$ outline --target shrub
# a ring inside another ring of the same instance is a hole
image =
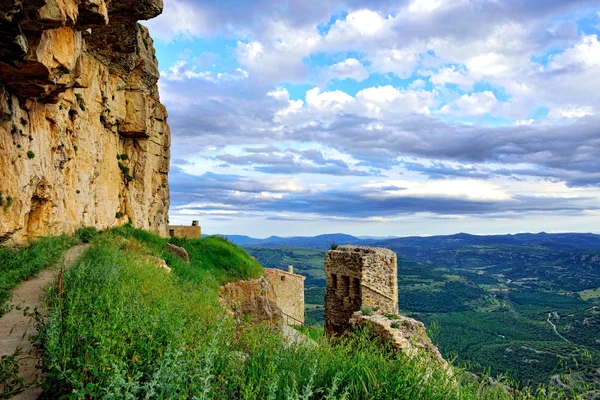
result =
[[[74,145],[76,146],[73,146],[74,151],[77,152],[78,150],[78,146]]]
[[[365,316],[369,316],[373,314],[373,307],[369,306],[365,306],[361,307],[361,313]]]
[[[399,329],[401,325],[400,324],[399,322],[395,322],[391,323],[391,328],[395,329]]]
[[[75,232],[76,236],[84,243],[90,243],[99,233],[99,231],[94,227],[82,227]]]
[[[118,211],[117,213],[116,211],[115,218],[119,219],[123,217],[124,215],[124,213],[120,211]]]
[[[397,320],[395,319],[400,319],[400,316],[394,313],[386,313],[385,315],[388,319]]]
[[[123,174],[125,179],[129,182],[131,182],[133,179],[129,172],[130,172],[130,168],[127,166],[126,166],[120,162],[119,161],[118,165]]]
[[[35,154],[32,150],[28,150],[27,152],[27,156],[30,160],[31,159],[35,158]]]

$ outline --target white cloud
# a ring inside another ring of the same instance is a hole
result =
[[[176,0],[169,0],[165,5],[162,16],[144,23],[149,26],[152,34],[166,41],[171,41],[180,36],[189,37],[200,36],[209,32],[209,19],[202,11],[202,9],[184,1]]]
[[[581,118],[587,116],[594,115],[594,109],[590,106],[568,106],[564,107],[560,107],[551,109],[548,114],[549,117],[555,119],[566,119]]]
[[[372,67],[374,71],[382,73],[392,73],[404,79],[409,78],[413,73],[419,61],[419,57],[410,50],[401,50],[393,48],[391,49],[384,49],[376,50],[369,58],[372,63]]]
[[[580,42],[568,49],[564,52],[553,57],[549,67],[552,69],[556,69],[567,68],[571,66],[579,66],[587,68],[600,66],[600,43],[598,40],[597,35],[593,35],[583,36]]]
[[[238,80],[248,78],[248,73],[245,71],[239,68],[231,72],[196,71],[196,66],[190,66],[188,62],[184,60],[179,60],[166,71],[161,72],[161,78],[170,81],[180,81],[192,79],[199,79],[215,83],[225,81]]]
[[[468,75],[466,70],[461,70],[454,66],[440,68],[437,72],[433,73],[429,76],[430,81],[435,85],[443,86],[447,84],[455,84],[464,90],[468,90],[472,88],[475,81],[473,77]],[[425,72],[423,73],[429,74],[429,72]]]
[[[465,94],[460,97],[451,104],[447,104],[443,106],[440,112],[444,114],[469,115],[484,115],[492,112],[498,103],[498,101],[493,92],[489,91],[485,91],[483,92],[474,93],[470,95]]]
[[[408,7],[408,11],[412,13],[431,13],[442,9],[454,7],[466,4],[468,4],[468,0],[412,0]]]
[[[317,86],[316,88],[311,89],[306,92],[306,102],[308,106],[322,115],[333,115],[341,113],[349,106],[353,105],[356,100],[351,96],[340,90],[322,92]]]
[[[327,79],[337,79],[341,80],[346,79],[352,79],[358,82],[361,82],[369,77],[369,73],[362,63],[358,60],[354,58],[348,58],[346,60],[331,66],[326,69],[326,73]]]
[[[400,90],[389,85],[385,86],[373,87],[359,91],[356,96],[363,108],[364,115],[375,118],[385,118],[389,116],[405,115],[413,113],[422,114],[430,114],[430,107],[436,104],[436,97],[435,93],[422,90]]]

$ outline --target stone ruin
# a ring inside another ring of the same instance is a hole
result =
[[[362,306],[370,306],[382,313],[398,313],[397,255],[389,249],[346,245],[327,252],[325,259],[326,289],[325,300],[325,331],[328,336],[335,336],[340,335],[352,328],[350,320],[355,312],[360,311]]]

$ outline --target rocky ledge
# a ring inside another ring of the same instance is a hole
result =
[[[82,226],[105,228],[127,223],[165,235],[169,202],[168,179],[170,136],[165,107],[160,103],[157,84],[159,73],[152,40],[147,29],[137,22],[158,16],[162,9],[162,0],[7,0],[0,2],[0,177],[0,242],[20,242],[43,235],[70,233]]]

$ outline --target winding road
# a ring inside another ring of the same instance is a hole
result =
[[[553,328],[553,329],[557,336],[558,336],[562,339],[568,343],[573,343],[567,339],[558,332],[556,327],[554,323],[550,320],[552,314],[551,311],[548,315],[547,321]]]

